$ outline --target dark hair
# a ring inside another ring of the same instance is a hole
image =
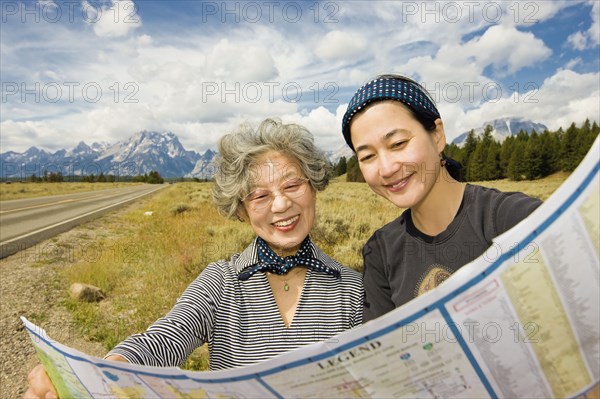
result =
[[[435,121],[441,117],[433,99],[424,87],[413,79],[403,75],[395,74],[381,74],[357,90],[349,104],[342,123],[342,130],[345,140],[354,151],[350,135],[350,125],[354,116],[363,112],[373,104],[383,101],[398,101],[408,108],[411,114],[423,127],[427,132],[432,133],[436,128]],[[445,156],[442,151],[441,155],[445,162],[445,166],[450,176],[456,180],[460,181],[462,164]],[[386,87],[383,91],[382,86]]]

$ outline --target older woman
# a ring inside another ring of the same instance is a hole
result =
[[[322,152],[317,149],[309,132],[301,126],[267,119],[255,131],[243,125],[238,132],[223,137],[219,144],[219,158],[213,193],[214,202],[221,213],[230,218],[237,218],[250,224],[257,236],[249,246],[229,259],[210,263],[186,290],[169,313],[150,326],[145,333],[132,335],[109,352],[106,359],[152,366],[180,366],[198,346],[208,342],[211,369],[216,370],[252,364],[304,345],[326,339],[361,323],[363,311],[363,288],[360,274],[338,263],[323,253],[312,241],[309,236],[315,217],[316,192],[324,189],[328,184],[330,167]],[[54,391],[42,367],[38,365],[30,374],[30,388],[25,397],[42,397]]]

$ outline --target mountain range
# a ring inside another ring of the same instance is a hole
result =
[[[202,154],[192,150],[186,150],[173,132],[140,131],[124,141],[113,144],[103,143],[94,143],[89,145],[82,141],[70,150],[62,149],[52,153],[33,147],[22,153],[11,151],[0,154],[1,178],[13,178],[27,179],[33,174],[39,177],[46,173],[60,173],[64,176],[84,176],[95,175],[134,176],[141,175],[157,170],[162,177],[169,178],[181,177],[206,179],[213,177],[215,170],[214,158],[217,153],[209,148]],[[483,127],[474,130],[476,134],[481,134],[486,125],[492,125],[494,138],[500,141],[509,135],[516,135],[520,129],[529,132],[533,129],[540,132],[547,128],[544,125],[530,121],[514,118],[504,118],[485,123]],[[349,158],[354,154],[345,144],[336,150],[326,152],[328,159],[335,164],[342,156]],[[454,143],[461,145],[469,134],[466,132],[454,139]]]
[[[61,173],[65,176],[73,175],[80,176],[98,175],[131,176],[143,175],[152,171],[157,171],[164,177],[170,178],[186,176],[204,178],[211,177],[210,168],[206,169],[213,159],[215,152],[208,150],[203,154],[185,149],[175,134],[170,132],[141,131],[124,140],[111,145],[106,143],[95,143],[88,145],[83,141],[70,150],[60,150],[52,153],[32,147],[23,153],[18,153],[11,151],[0,154],[0,161],[2,165],[2,178],[13,178],[18,177],[25,179],[32,175],[42,176],[46,170],[49,173]]]

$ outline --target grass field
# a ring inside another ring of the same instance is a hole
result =
[[[65,182],[61,183],[14,182],[9,184],[5,183],[0,184],[0,201],[21,199],[45,196],[67,194],[108,189],[131,186],[133,184],[141,184],[139,183],[120,182],[108,183],[69,183]]]
[[[217,214],[210,202],[210,183],[177,183],[155,195],[144,207],[130,212],[118,222],[106,227],[114,232],[96,240],[97,255],[94,259],[73,263],[64,269],[64,276],[69,283],[82,282],[100,286],[108,298],[98,304],[67,302],[80,326],[87,336],[102,343],[109,349],[132,333],[143,331],[147,326],[169,310],[179,295],[210,261],[226,258],[243,249],[254,237],[252,230],[242,222],[227,220]],[[334,182],[323,192],[318,194],[316,226],[311,234],[316,243],[327,253],[337,260],[357,270],[361,270],[361,247],[375,230],[398,216],[401,211],[375,194],[363,183]],[[520,182],[500,181],[483,183],[507,191],[521,191],[546,200],[567,176],[559,174],[534,182]],[[207,367],[206,348],[199,348],[183,367],[196,370]],[[153,211],[152,217],[145,215],[145,211]]]

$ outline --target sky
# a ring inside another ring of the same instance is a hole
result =
[[[245,122],[255,125],[268,116],[305,125],[313,134],[318,146],[332,152],[342,147],[341,120],[351,96],[362,84],[381,73],[399,73],[413,77],[430,91],[440,110],[448,140],[496,118],[520,117],[544,124],[553,130],[586,120],[600,121],[600,0],[539,1],[294,1],[114,1],[110,0],[28,1],[0,0],[0,78],[1,84],[0,121],[0,152],[25,152],[31,145],[51,152],[75,147],[80,141],[115,144],[142,130],[175,132],[186,149],[201,152],[215,148],[219,138]]]

